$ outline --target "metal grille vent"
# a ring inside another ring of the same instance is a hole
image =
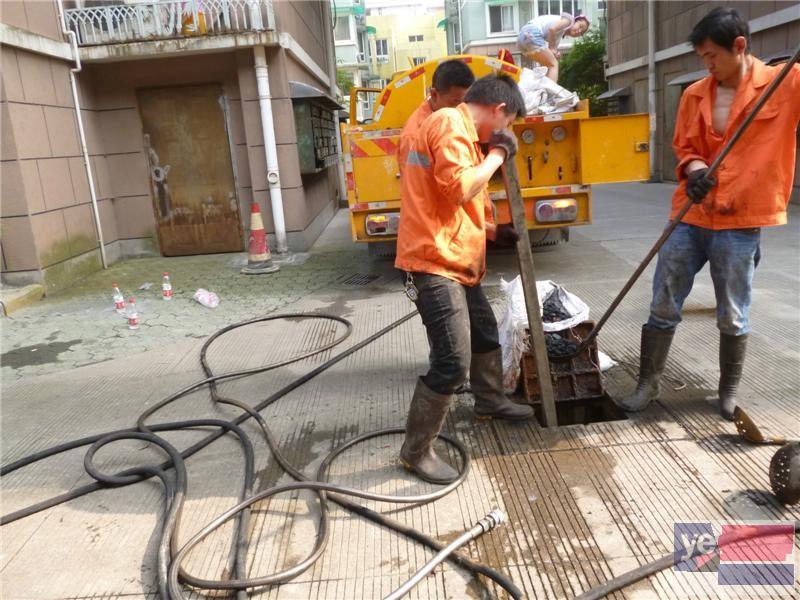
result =
[[[374,282],[381,277],[380,275],[370,274],[356,273],[349,276],[342,281],[342,285],[353,286],[366,286]]]

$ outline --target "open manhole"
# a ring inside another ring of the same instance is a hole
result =
[[[557,421],[559,426],[588,424],[592,423],[627,420],[627,414],[616,405],[608,394],[604,392],[602,396],[566,401],[556,401],[556,407]],[[534,405],[536,417],[540,424],[544,425],[543,413],[541,403]]]
[[[366,286],[378,280],[382,276],[374,274],[355,273],[346,277],[341,282],[342,285],[357,287]]]

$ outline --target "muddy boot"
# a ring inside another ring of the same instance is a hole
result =
[[[664,370],[667,357],[674,334],[674,330],[662,330],[646,326],[642,327],[641,342],[639,379],[635,391],[631,394],[614,402],[625,411],[634,412],[644,410],[652,400],[658,399],[659,393],[659,380]]]
[[[522,420],[531,418],[534,413],[532,406],[514,403],[504,394],[502,379],[502,350],[498,347],[496,350],[482,354],[473,354],[470,371],[472,391],[475,398],[475,412],[478,419],[487,419],[496,418],[514,420]]]
[[[721,333],[719,352],[720,375],[718,391],[719,397],[719,407],[720,413],[725,420],[733,421],[734,410],[737,404],[736,399],[736,393],[741,377],[745,354],[748,335],[735,336]]]
[[[436,455],[432,447],[446,417],[453,395],[443,395],[430,390],[419,378],[411,403],[407,420],[405,440],[400,451],[400,461],[405,468],[415,473],[423,480],[437,484],[447,484],[457,479],[459,473]]]

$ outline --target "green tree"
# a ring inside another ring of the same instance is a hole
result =
[[[344,98],[347,98],[351,89],[353,86],[353,75],[344,70],[338,68],[337,73],[337,84]]]
[[[605,33],[598,29],[592,29],[573,45],[572,49],[560,62],[558,83],[567,89],[576,92],[582,99],[588,98],[590,102],[590,115],[595,116],[607,115],[607,100],[597,100],[597,96],[608,90],[604,75]]]

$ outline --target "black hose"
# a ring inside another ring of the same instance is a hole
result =
[[[446,496],[463,482],[469,471],[469,456],[463,444],[443,434],[438,436],[456,449],[462,459],[458,480],[432,493],[415,496],[397,496],[372,493],[328,483],[326,479],[329,466],[343,451],[374,437],[403,433],[405,428],[388,428],[358,436],[334,449],[322,462],[313,481],[299,471],[282,455],[268,426],[260,411],[337,363],[414,317],[413,311],[290,383],[252,407],[238,400],[220,396],[216,383],[220,381],[264,372],[302,360],[330,349],[343,341],[352,333],[352,323],[341,317],[324,314],[292,313],[257,318],[225,327],[210,336],[201,349],[201,364],[206,377],[170,395],[140,415],[136,428],[123,429],[63,443],[19,459],[0,468],[1,476],[60,453],[90,445],[84,460],[84,468],[96,481],[0,517],[1,526],[103,488],[125,486],[158,476],[164,486],[166,507],[158,547],[158,587],[163,598],[182,598],[178,581],[200,589],[219,589],[236,590],[240,596],[247,589],[286,582],[311,567],[324,551],[328,540],[328,499],[382,526],[393,529],[436,551],[442,550],[446,546],[424,534],[344,497],[352,496],[385,502],[414,504],[431,502]],[[246,557],[249,544],[248,526],[250,505],[280,493],[295,490],[315,491],[320,507],[319,525],[315,544],[307,558],[281,572],[254,578],[247,578]],[[320,348],[266,366],[215,375],[208,364],[207,351],[214,341],[226,333],[248,325],[284,318],[333,320],[345,326],[346,332]],[[234,433],[242,445],[245,460],[243,484],[238,503],[206,526],[179,550],[175,544],[187,484],[185,460],[227,433]],[[232,541],[231,580],[211,580],[200,578],[182,571],[181,562],[194,546],[225,522],[234,518],[238,520]],[[233,420],[199,419],[149,425],[146,421],[165,406],[207,385],[213,401],[238,407],[243,413]],[[130,468],[113,475],[103,473],[94,464],[94,456],[100,448],[123,439],[139,439],[155,444],[170,457],[160,465],[146,465]],[[273,487],[253,495],[254,451],[248,435],[238,426],[249,418],[255,419],[271,452],[282,469],[296,479],[297,483]],[[486,576],[503,588],[514,598],[522,598],[522,593],[505,575],[453,553],[447,559],[473,573]],[[213,427],[217,430],[180,452],[156,432],[192,429],[199,427]]]

